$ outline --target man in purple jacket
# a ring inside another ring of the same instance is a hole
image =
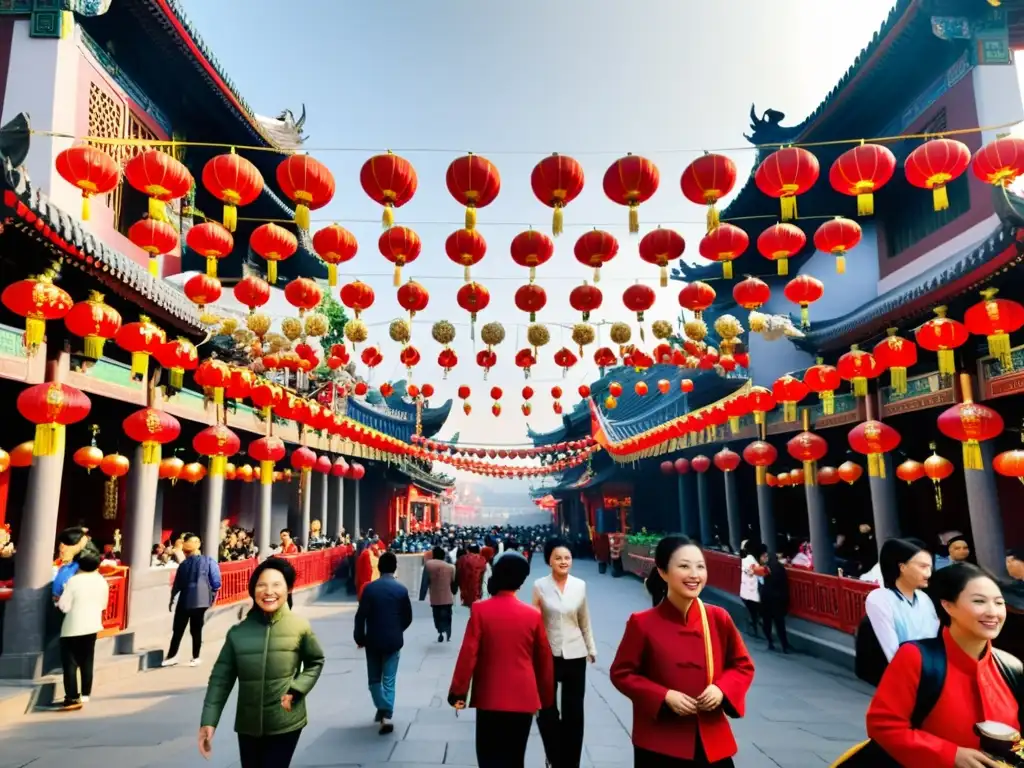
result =
[[[221,574],[216,560],[200,553],[201,541],[196,534],[185,534],[183,548],[186,558],[178,567],[172,587],[169,608],[174,614],[172,636],[169,649],[162,666],[168,667],[178,664],[177,654],[187,626],[190,631],[192,642],[192,657],[189,666],[197,666],[200,662],[200,654],[205,613],[216,602],[216,595],[221,587]]]

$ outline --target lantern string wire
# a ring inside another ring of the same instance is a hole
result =
[[[365,219],[359,218],[334,218],[312,217],[309,223],[373,224],[380,225],[380,218]],[[460,228],[464,227],[464,220],[429,220],[407,221],[402,220],[401,225],[410,227],[427,226],[452,226]],[[590,222],[566,222],[562,225],[568,229],[621,228],[623,224],[622,220],[615,222],[598,223]],[[760,220],[778,221],[779,217],[776,213],[744,216],[722,218],[720,222],[727,223]],[[296,226],[294,219],[274,218],[238,217],[236,221],[255,223],[272,223],[284,226]],[[706,227],[706,218],[678,220],[662,220],[651,226],[652,231],[660,226],[700,225]],[[499,227],[534,228],[534,223],[511,221],[488,221],[481,224],[481,228]],[[841,217],[840,213],[824,215],[800,215],[796,221],[829,220]],[[219,221],[215,218],[207,216],[193,209],[183,214],[209,221]]]
[[[96,145],[121,146],[167,147],[174,148],[199,147],[283,154],[342,152],[371,154],[389,151],[408,154],[442,153],[459,155],[467,153],[466,149],[427,147],[394,149],[359,147],[317,147],[291,151],[271,146],[250,146],[230,143],[90,136],[79,136],[59,131],[30,129],[31,135],[85,142]],[[923,133],[913,133],[867,138],[845,139],[811,142],[775,142],[734,147],[709,148],[668,148],[646,150],[652,154],[702,154],[706,152],[736,152],[793,147],[808,148],[876,143],[892,143],[907,140],[940,138],[995,131],[1018,126],[1021,120],[999,124]],[[472,150],[476,154],[484,154],[493,156],[530,155],[543,157],[552,154],[548,151],[520,149],[496,150]],[[625,154],[618,150],[579,150],[571,154],[582,156],[611,155]]]

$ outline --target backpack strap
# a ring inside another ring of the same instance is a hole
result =
[[[944,642],[941,637],[929,638],[911,642],[920,651],[922,661],[921,672],[914,706],[910,720],[911,729],[919,730],[936,705],[943,689],[947,670],[947,661]]]
[[[1016,699],[1019,708],[1024,712],[1024,663],[1013,655],[998,649],[992,648],[993,659]]]

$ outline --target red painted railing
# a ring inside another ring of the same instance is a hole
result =
[[[128,605],[130,568],[124,566],[118,566],[111,569],[103,568],[101,570],[108,584],[109,590],[107,607],[103,614],[103,630],[99,635],[103,637],[115,634],[127,628],[128,624]]]

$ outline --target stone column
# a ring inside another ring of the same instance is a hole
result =
[[[163,515],[164,493],[163,485],[158,482],[155,503],[153,525],[153,543],[163,543]]]
[[[128,481],[128,506],[125,523],[126,532],[122,549],[122,561],[133,569],[146,569],[150,567],[154,525],[158,495],[160,454],[158,445],[155,451],[140,444],[136,448]]]
[[[805,491],[811,544],[813,555],[814,572],[832,575],[836,575],[836,562],[833,538],[830,533],[829,518],[821,488],[817,482],[817,462],[804,462]]]
[[[767,545],[770,553],[775,554],[777,547],[777,535],[774,514],[772,488],[766,484],[767,467],[755,467],[756,475],[756,495],[758,506],[758,516],[761,542]]]
[[[312,488],[311,471],[307,469],[300,472],[299,485],[299,504],[301,516],[300,530],[292,532],[307,549],[311,517],[311,492]]]
[[[680,528],[680,532],[690,537],[692,534],[688,528],[687,511],[687,505],[685,495],[684,475],[677,475],[678,512]]]
[[[712,521],[708,493],[706,473],[697,473],[697,492],[699,527],[699,540],[705,545],[709,545],[714,543],[714,527]]]
[[[361,510],[361,503],[360,492],[362,481],[355,481],[354,496],[353,527],[353,532],[352,534],[354,542],[360,536],[361,524],[360,516]]]
[[[887,539],[901,536],[896,497],[896,480],[891,455],[881,454],[876,468],[874,462],[868,461],[869,475],[869,486],[873,512],[874,530],[878,551]]]
[[[344,497],[345,493],[344,481],[343,477],[338,476],[333,478],[335,482],[336,492],[336,508],[335,527],[331,533],[335,536],[340,536],[342,531],[345,527],[344,521],[345,505]]]
[[[318,483],[320,487],[319,508],[319,516],[321,523],[321,527],[322,535],[327,535],[329,531],[328,523],[329,509],[328,501],[329,487],[328,474],[321,474]]]
[[[729,532],[729,544],[734,552],[738,552],[743,538],[742,519],[737,495],[735,471],[724,471],[723,475],[727,516]]]
[[[261,560],[269,556],[273,539],[272,522],[273,492],[274,487],[273,478],[274,474],[273,467],[274,463],[269,461],[262,461],[261,465],[260,482],[258,494],[258,512],[256,522],[255,540],[258,551],[258,555]]]
[[[225,478],[222,470],[216,471],[217,457],[211,457],[210,469],[204,481],[204,502],[201,523],[202,553],[217,559],[220,541],[221,522],[223,518],[223,503]]]
[[[982,455],[982,467],[978,469],[964,469],[965,482],[974,551],[978,564],[1000,577],[1006,577],[1005,541],[1002,517],[992,463],[994,453],[991,442],[982,442],[980,446]]]

